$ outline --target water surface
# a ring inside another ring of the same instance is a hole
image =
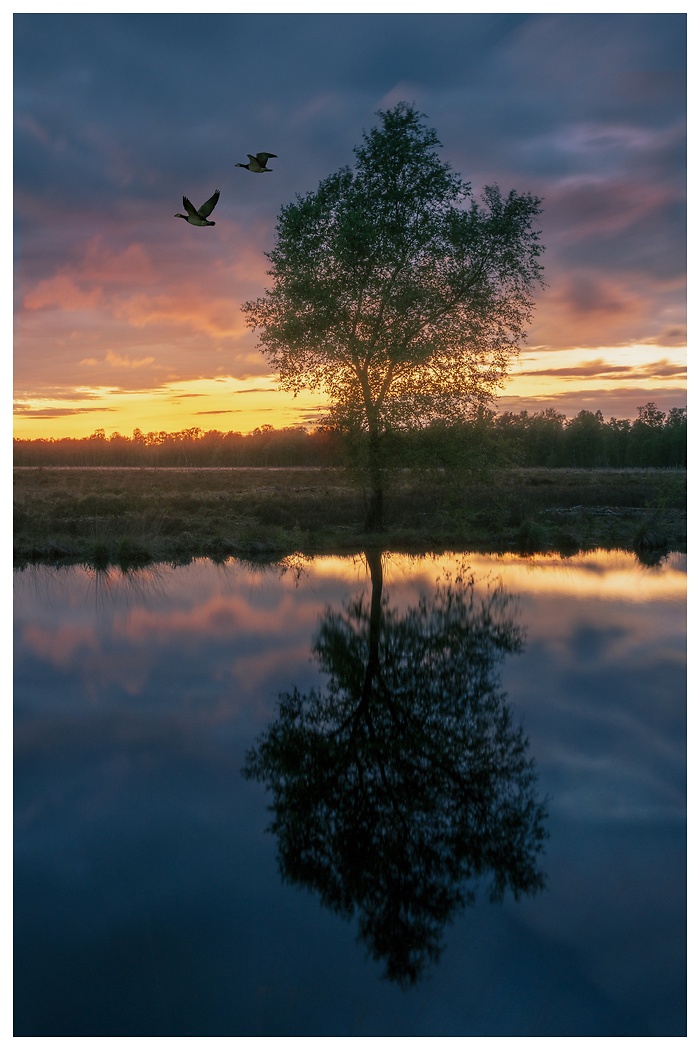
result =
[[[25,569],[15,577],[15,1035],[540,1035],[680,1035],[685,1033],[685,558],[674,554],[658,567],[641,567],[631,554],[599,552],[570,559],[467,556],[413,559],[386,554],[382,560],[380,646],[372,649],[378,589],[364,558],[298,560],[263,570],[234,562],[101,574],[79,569]],[[278,795],[278,831],[268,832],[275,795],[261,778],[241,775],[252,752],[277,731],[285,747],[301,723],[303,787],[327,759],[308,764],[310,727],[328,727],[330,695],[346,730],[348,792],[329,764],[326,796]],[[366,698],[370,653],[376,654],[372,717],[351,722]],[[285,723],[278,697],[302,697],[301,713]],[[502,902],[488,900],[497,872],[508,872]],[[511,715],[500,753],[490,748],[505,710]],[[401,979],[401,959],[422,960],[414,981]],[[530,781],[516,760],[519,727]],[[396,951],[399,925],[414,948]],[[343,827],[357,828],[355,857]],[[358,807],[359,797],[378,800],[376,808]],[[445,604],[446,585],[463,596]]]

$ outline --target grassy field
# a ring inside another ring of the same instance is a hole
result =
[[[373,545],[397,551],[483,550],[531,552],[553,550],[566,554],[597,547],[630,549],[651,562],[669,551],[686,549],[686,471],[533,469],[499,471],[487,477],[402,471],[393,478],[386,491],[386,532],[370,537],[363,531],[364,497],[362,489],[341,469],[202,468],[14,468],[14,557],[16,566],[34,562],[132,566],[156,561],[183,562],[199,556],[221,559],[233,555],[271,560],[295,552],[351,552]]]

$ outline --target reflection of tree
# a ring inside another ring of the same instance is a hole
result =
[[[535,863],[544,839],[545,808],[536,796],[536,776],[522,729],[515,728],[496,671],[497,662],[522,647],[522,634],[509,611],[510,598],[497,588],[480,599],[470,578],[439,583],[433,596],[400,614],[383,602],[381,554],[367,553],[372,583],[371,605],[362,598],[349,604],[343,613],[326,611],[313,649],[328,680],[325,689],[281,694],[278,716],[248,755],[244,775],[264,781],[273,793],[271,830],[277,835],[279,863],[284,878],[316,890],[325,904],[348,917],[358,911],[360,933],[375,958],[385,960],[387,976],[403,984],[415,983],[429,961],[440,957],[442,929],[460,907],[474,902],[477,879],[489,878],[491,899],[498,901],[509,887],[515,896],[538,891],[545,882]]]

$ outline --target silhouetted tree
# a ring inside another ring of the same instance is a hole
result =
[[[604,440],[605,426],[602,414],[599,410],[594,413],[583,409],[566,427],[566,442],[569,454],[569,461],[573,467],[594,467],[603,465],[604,457]]]
[[[527,445],[526,460],[529,465],[533,466],[556,467],[562,464],[564,457],[564,426],[566,417],[551,407],[530,417],[527,429]]]
[[[607,425],[607,444],[609,465],[615,468],[623,468],[629,466],[629,448],[631,424],[629,419],[619,419],[612,417]]]
[[[664,466],[677,467],[685,466],[687,461],[687,409],[672,407],[667,415],[664,426]]]
[[[263,297],[243,305],[248,324],[259,332],[261,349],[277,372],[283,388],[296,393],[303,388],[324,390],[331,402],[330,420],[345,430],[363,433],[370,493],[366,523],[369,530],[382,528],[384,476],[383,437],[392,429],[421,426],[436,418],[453,421],[467,418],[474,405],[488,401],[501,384],[512,356],[517,352],[533,307],[532,290],[541,281],[540,244],[531,224],[540,211],[540,200],[529,194],[502,194],[496,185],[485,188],[480,207],[469,188],[437,155],[438,139],[411,106],[402,103],[380,114],[380,126],[365,134],[363,144],[355,149],[356,170],[345,168],[321,182],[319,188],[283,208],[278,219],[276,245],[270,253],[272,286]]]
[[[630,437],[631,448],[634,461],[637,466],[645,465],[656,466],[663,465],[663,439],[665,419],[665,413],[657,408],[656,403],[650,402],[638,408],[638,417],[631,426]]]
[[[536,791],[536,773],[522,729],[514,726],[495,666],[522,646],[522,633],[509,611],[509,599],[499,588],[478,599],[472,578],[439,583],[434,595],[399,615],[383,601],[381,554],[366,552],[372,580],[371,601],[353,601],[340,613],[326,610],[313,651],[328,679],[326,687],[302,694],[296,689],[281,695],[278,715],[247,757],[244,775],[265,782],[271,793],[280,868],[284,879],[315,889],[325,904],[346,917],[359,913],[359,932],[375,958],[384,960],[388,978],[411,985],[440,953],[443,928],[459,909],[474,902],[478,880],[490,879],[490,899],[500,900],[508,888],[516,895],[537,893],[545,883],[536,861],[545,837],[545,808]]]

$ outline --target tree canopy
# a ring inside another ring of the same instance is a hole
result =
[[[261,349],[277,372],[282,387],[296,393],[304,387],[323,391],[330,400],[329,422],[367,434],[373,493],[379,498],[381,486],[380,438],[388,430],[424,424],[435,419],[460,420],[494,395],[523,339],[534,303],[532,294],[541,277],[539,233],[531,225],[540,211],[540,200],[529,193],[503,195],[497,186],[488,186],[477,203],[470,188],[438,155],[439,140],[414,108],[403,102],[378,114],[381,124],[365,134],[363,144],[355,148],[356,169],[344,168],[323,180],[316,190],[283,207],[278,220],[276,245],[268,254],[272,284],[261,298],[243,305],[248,324],[258,331]],[[381,517],[381,501],[375,508],[375,525]]]

